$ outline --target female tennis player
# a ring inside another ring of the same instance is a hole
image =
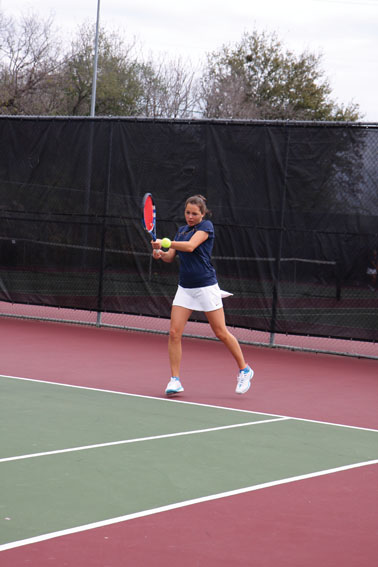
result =
[[[179,285],[172,306],[168,349],[171,369],[171,378],[165,390],[166,394],[174,394],[184,391],[180,378],[180,369],[182,354],[182,334],[192,311],[204,311],[209,323],[217,338],[223,342],[237,362],[239,369],[237,380],[236,393],[243,394],[249,390],[254,372],[246,362],[237,339],[226,328],[222,297],[232,294],[220,291],[215,270],[211,262],[211,254],[214,242],[214,227],[212,222],[204,217],[209,213],[206,204],[206,199],[201,195],[196,195],[188,198],[185,204],[185,220],[187,224],[180,227],[168,251],[162,251],[161,246],[161,238],[151,242],[155,259],[169,263],[173,261],[177,252],[180,260]]]

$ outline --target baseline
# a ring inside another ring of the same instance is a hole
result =
[[[156,400],[165,403],[174,404],[191,405],[199,407],[219,409],[234,412],[246,413],[256,415],[269,416],[278,418],[282,418],[311,423],[315,423],[356,430],[378,432],[378,429],[363,427],[340,423],[312,419],[274,413],[243,409],[211,404],[207,404],[203,403],[171,398],[152,396],[141,394],[136,394],[114,390],[105,389],[66,383],[43,380],[39,380],[31,378],[8,375],[0,375],[0,378],[5,378],[23,381],[35,382],[37,383],[70,388],[84,390],[114,394],[122,396]]]

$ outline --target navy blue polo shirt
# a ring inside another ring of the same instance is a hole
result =
[[[205,219],[193,227],[186,225],[179,227],[178,231],[174,239],[176,241],[189,241],[196,231],[203,231],[208,233],[209,237],[192,252],[187,252],[175,251],[179,255],[180,263],[180,268],[179,285],[185,288],[193,288],[209,286],[217,283],[217,279],[215,270],[211,262],[211,257],[214,241],[214,228],[213,223],[209,220]]]

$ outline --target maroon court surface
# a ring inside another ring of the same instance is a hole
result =
[[[297,566],[306,567],[376,567],[378,554],[378,465],[370,465],[189,506],[5,551],[0,553],[0,567],[32,566],[119,567],[178,565],[184,567],[246,566],[267,567]],[[185,389],[182,400],[329,422],[366,428],[378,429],[377,403],[378,397],[378,362],[374,360],[243,346],[244,354],[256,373],[251,390],[244,396],[234,395],[236,366],[220,342],[184,338],[182,378]],[[0,374],[161,397],[169,376],[165,336],[78,326],[0,318]]]

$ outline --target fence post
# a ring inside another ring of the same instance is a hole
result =
[[[277,313],[278,291],[280,276],[281,262],[283,239],[285,228],[284,223],[286,203],[287,185],[287,179],[288,161],[290,141],[290,130],[285,124],[286,143],[285,160],[283,174],[283,187],[281,207],[281,214],[277,249],[274,266],[273,267],[273,279],[272,302],[272,310],[270,326],[270,340],[269,345],[272,346],[274,345],[277,320]]]
[[[106,242],[107,222],[109,199],[109,195],[111,176],[112,153],[113,133],[113,122],[110,120],[110,128],[108,152],[107,177],[106,185],[104,189],[103,217],[102,222],[101,247],[101,255],[99,273],[98,298],[97,299],[97,318],[96,325],[101,326],[101,318],[103,302],[103,281],[105,269],[106,253]]]

